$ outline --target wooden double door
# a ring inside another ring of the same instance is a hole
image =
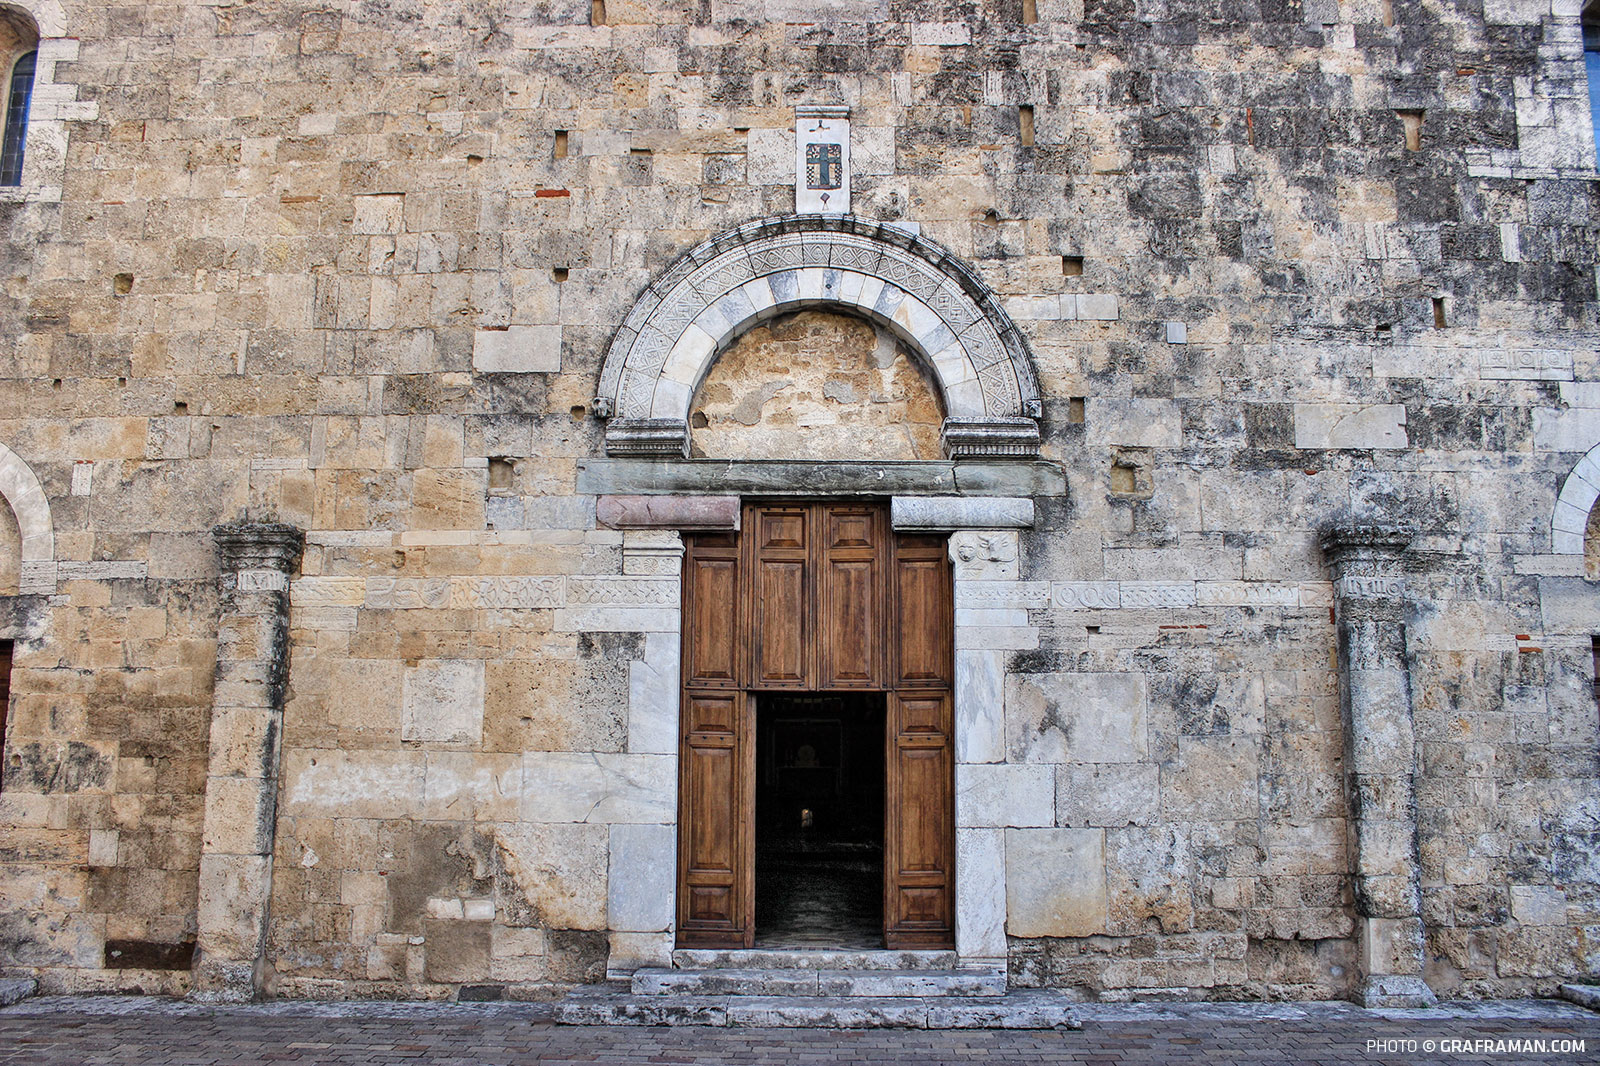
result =
[[[751,947],[755,930],[755,707],[765,693],[882,692],[886,701],[883,924],[885,945],[893,949],[954,946],[953,647],[953,586],[944,536],[893,533],[883,504],[852,502],[746,504],[740,531],[687,535],[684,567],[677,935],[680,947]]]

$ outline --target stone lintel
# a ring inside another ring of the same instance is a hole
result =
[[[1068,488],[1060,464],[1043,461],[907,461],[871,463],[765,460],[684,460],[629,458],[579,460],[576,491],[582,495],[772,495],[868,497],[903,496],[1001,496],[1010,497],[1065,496]]]
[[[615,529],[739,529],[740,503],[738,496],[669,495],[665,496],[636,495],[611,495],[599,497],[596,504],[596,516],[600,524]]]
[[[304,544],[304,532],[295,526],[282,523],[266,523],[236,522],[213,527],[212,534],[223,573],[269,569],[290,575],[298,568]]]
[[[1034,505],[1031,499],[995,497],[908,497],[896,496],[891,499],[891,523],[895,529],[916,530],[1005,529],[1031,528],[1035,523]]]

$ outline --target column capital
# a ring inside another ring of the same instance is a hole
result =
[[[1391,560],[1397,562],[1401,554],[1415,537],[1415,528],[1397,524],[1363,524],[1359,525],[1337,525],[1323,529],[1320,540],[1324,555],[1330,567],[1336,571],[1348,562],[1355,560]]]
[[[270,570],[288,575],[298,569],[304,543],[304,531],[293,525],[282,523],[233,522],[216,526],[211,532],[223,572]]]
[[[1349,605],[1354,601],[1387,601],[1397,604],[1406,591],[1401,556],[1415,535],[1415,530],[1399,525],[1372,524],[1330,527],[1321,536],[1322,549],[1330,570],[1337,602]]]

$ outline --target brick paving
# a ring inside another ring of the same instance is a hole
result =
[[[894,1063],[1064,1063],[1089,1064],[1223,1063],[1262,1064],[1570,1063],[1600,1061],[1600,1015],[1556,1001],[1522,1001],[1448,1006],[1437,1010],[1368,1012],[1345,1004],[1084,1006],[1082,1031],[1008,1032],[843,1031],[673,1028],[567,1028],[539,1019],[546,1008],[529,1004],[452,1005],[283,1003],[219,1009],[145,997],[59,998],[31,1000],[0,1012],[0,1064],[42,1066],[250,1066],[265,1064],[496,1066],[500,1064],[766,1064],[834,1066]],[[1583,1041],[1583,1050],[1536,1052],[1520,1048],[1451,1044],[1437,1051],[1439,1041],[1533,1041]],[[1386,1048],[1368,1048],[1372,1040],[1401,1041]]]

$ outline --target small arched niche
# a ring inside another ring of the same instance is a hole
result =
[[[695,393],[690,412],[691,454],[695,457],[741,459],[864,460],[883,461],[940,459],[940,432],[945,415],[932,374],[891,331],[864,318],[828,310],[804,310],[768,320],[742,333],[719,357]]]

